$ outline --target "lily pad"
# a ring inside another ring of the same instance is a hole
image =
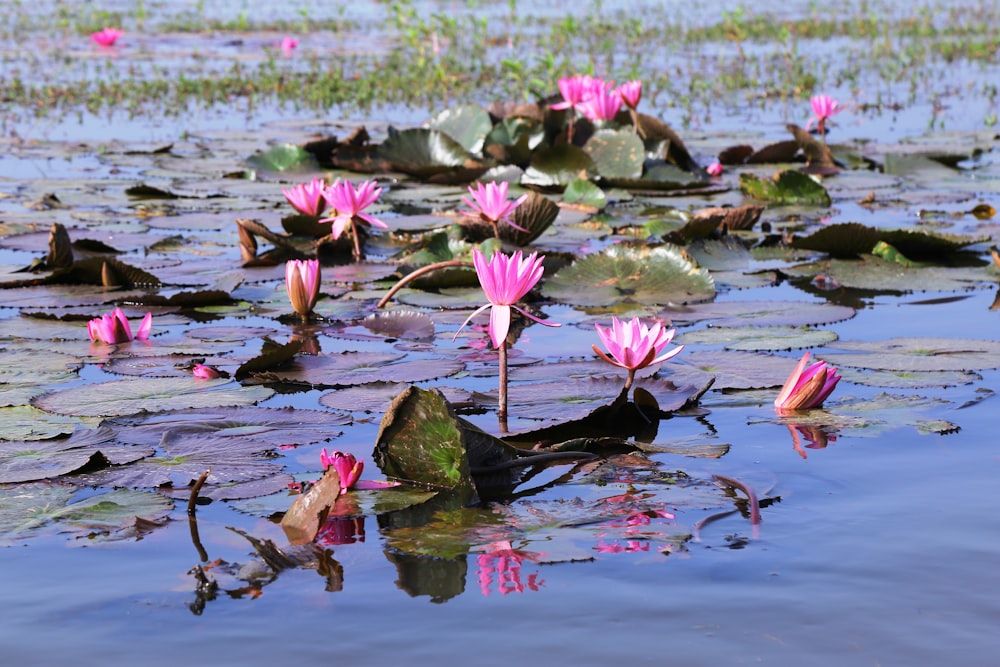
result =
[[[87,534],[91,540],[128,539],[137,535],[137,522],[142,521],[144,530],[148,530],[167,517],[173,508],[173,502],[159,494],[122,490],[93,495],[74,501],[77,490],[73,487],[55,485],[47,483],[32,483],[0,488],[0,541],[11,543],[41,534],[43,528],[52,523],[58,531]]]
[[[958,371],[881,371],[865,372],[842,366],[837,369],[843,380],[856,384],[869,386],[902,389],[910,389],[936,387],[947,387],[971,384],[982,380],[982,376],[974,372]]]
[[[396,383],[376,382],[336,390],[322,395],[319,400],[321,405],[334,409],[368,412],[383,413],[394,399],[407,387],[407,383],[400,382]],[[443,387],[437,386],[437,390],[442,392],[446,399],[451,405],[470,403],[470,395],[467,390],[451,387]]]
[[[599,130],[588,140],[583,149],[592,160],[598,175],[610,179],[639,179],[642,175],[645,153],[643,143],[632,129],[622,130]]]
[[[666,366],[662,375],[671,379],[671,373],[680,371],[683,366],[694,367],[706,375],[717,378],[712,389],[750,389],[782,386],[796,364],[796,360],[792,358],[735,351],[701,351],[685,350],[684,354]],[[684,381],[691,380],[685,375]]]
[[[387,337],[414,340],[432,338],[435,332],[433,321],[428,315],[414,311],[395,311],[383,313],[375,313],[365,318],[360,324],[373,332]]]
[[[348,386],[373,382],[415,382],[449,376],[463,369],[465,364],[455,359],[416,359],[408,361],[399,361],[404,355],[395,353],[363,352],[346,352],[337,355],[299,356],[286,368],[259,375],[260,379],[271,381],[277,380],[322,387]]]
[[[786,170],[778,173],[774,178],[769,180],[760,178],[752,174],[746,173],[740,175],[740,187],[745,194],[756,199],[783,204],[800,204],[820,206],[827,206],[831,205],[831,199],[825,188],[808,175],[792,170]]]
[[[481,106],[468,104],[447,109],[437,114],[429,123],[430,128],[441,132],[453,139],[469,153],[481,153],[487,134],[493,129],[493,123],[488,113]]]
[[[29,406],[14,406],[0,408],[0,432],[7,438],[13,440],[29,440],[46,439],[71,434],[81,424],[81,420],[77,417],[50,414],[37,408]]]
[[[156,412],[180,408],[249,405],[270,397],[275,391],[262,387],[242,387],[226,379],[205,380],[192,378],[168,378],[126,379],[103,383],[98,386],[85,385],[46,394],[33,399],[32,405],[45,411],[57,414],[93,417],[106,417],[133,414],[144,411]]]
[[[605,192],[598,186],[588,180],[582,179],[577,179],[570,182],[566,187],[563,193],[563,201],[567,203],[581,204],[586,206],[590,206],[596,209],[602,209],[608,204],[608,198]]]
[[[911,338],[895,338],[879,341],[840,341],[829,346],[834,350],[852,350],[856,354],[842,353],[825,353],[821,355],[824,360],[833,365],[880,370],[913,372],[946,371],[967,371],[1000,368],[1000,342],[996,341],[953,338],[936,338],[915,337]]]
[[[561,144],[556,146],[540,149],[536,151],[522,179],[522,184],[548,188],[560,188],[578,179],[590,179],[595,171],[595,166],[592,159],[583,150],[576,146],[567,144]]]
[[[115,434],[111,428],[77,430],[67,438],[0,443],[0,483],[24,482],[51,478],[70,473],[89,465],[102,465],[131,463],[153,453],[153,449],[136,447],[120,447],[111,442]]]
[[[955,268],[928,266],[920,267],[909,267],[872,255],[861,255],[860,260],[831,260],[819,261],[787,268],[782,271],[793,277],[809,277],[821,275],[843,287],[876,291],[906,293],[917,291],[957,291],[973,289],[992,279],[984,270],[972,268]]]
[[[651,248],[619,244],[607,248],[604,252],[583,257],[546,280],[542,292],[549,298],[581,306],[608,306],[623,302],[631,302],[649,305],[664,305],[672,303],[689,303],[711,299],[715,293],[714,283],[708,272],[695,266],[678,247],[669,245]]]
[[[433,129],[421,128],[411,128],[392,133],[378,148],[378,155],[388,161],[398,170],[422,178],[428,178],[438,174],[456,171],[466,166],[470,156],[463,146],[445,133]]]
[[[266,171],[282,172],[286,171],[314,169],[317,165],[314,157],[307,151],[299,146],[292,144],[276,144],[266,151],[254,155],[247,159],[247,163],[253,168]]]
[[[855,311],[852,307],[832,305],[825,303],[797,301],[730,301],[698,304],[682,308],[669,307],[659,314],[671,322],[687,324],[711,320],[714,326],[734,327],[749,326],[787,326],[798,327],[808,325],[816,326],[843,321],[854,317]]]
[[[769,351],[788,350],[800,348],[818,347],[837,340],[837,336],[833,331],[799,327],[764,327],[746,326],[744,327],[715,327],[684,333],[678,342],[686,344],[693,343],[711,345],[721,345],[730,350],[757,351]]]

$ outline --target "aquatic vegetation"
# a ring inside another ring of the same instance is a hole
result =
[[[817,132],[825,142],[827,120],[842,110],[838,101],[827,95],[818,95],[811,98],[810,103],[813,113],[806,126],[807,131],[814,121],[817,127]]]
[[[827,365],[825,361],[817,361],[807,366],[811,354],[807,351],[802,357],[784,384],[774,402],[775,408],[780,412],[785,411],[802,410],[820,407],[837,385],[841,378],[834,368]]]
[[[133,339],[146,340],[150,335],[152,324],[152,313],[146,313],[133,337],[131,327],[123,311],[119,307],[111,312],[90,320],[88,324],[88,334],[92,341],[110,344],[117,344],[132,341]]]

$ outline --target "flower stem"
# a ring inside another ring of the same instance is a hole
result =
[[[508,399],[507,391],[508,385],[508,365],[507,342],[504,340],[499,348],[499,379],[498,402],[498,416],[502,426],[506,426]]]
[[[628,369],[628,374],[623,391],[627,393],[632,386],[634,382],[636,369]]]
[[[417,278],[439,269],[454,267],[473,267],[472,263],[461,260],[448,260],[427,265],[417,269],[400,279],[378,303],[376,307],[380,309],[386,305],[399,290]]]
[[[362,258],[362,254],[360,242],[360,237],[358,231],[356,222],[352,220],[351,227],[351,231],[353,236],[354,246],[354,256],[355,262],[360,262]]]

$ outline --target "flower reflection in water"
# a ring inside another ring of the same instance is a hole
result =
[[[806,443],[804,447],[810,449],[821,449],[826,448],[829,443],[835,442],[837,438],[836,431],[829,433],[823,426],[792,424],[785,424],[792,437],[794,450],[804,459],[808,457],[801,440],[805,439]]]
[[[546,555],[543,553],[514,549],[509,539],[488,544],[485,551],[477,556],[477,576],[482,594],[487,597],[493,591],[494,575],[497,577],[496,590],[505,595],[513,592],[522,593],[526,589],[537,592],[544,582],[535,571],[522,580],[521,568],[524,561],[537,562]]]
[[[356,517],[328,519],[322,526],[316,536],[315,542],[322,546],[333,546],[365,542],[365,516]]]

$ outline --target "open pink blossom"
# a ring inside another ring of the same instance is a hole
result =
[[[527,233],[527,230],[513,222],[510,216],[517,207],[527,200],[529,195],[525,194],[513,201],[508,201],[508,183],[495,181],[485,184],[476,182],[475,186],[467,186],[474,202],[464,196],[461,200],[474,210],[467,213],[477,216],[484,221],[490,223],[497,231],[501,221],[505,222],[516,229]]]
[[[621,94],[616,90],[601,89],[594,90],[591,95],[582,101],[578,106],[581,113],[592,121],[604,121],[614,119],[621,108],[623,100]]]
[[[314,178],[312,181],[294,186],[288,189],[281,189],[290,205],[302,214],[316,216],[321,215],[328,205],[324,194],[327,188],[326,182],[320,178]]]
[[[327,189],[324,195],[330,207],[336,210],[334,215],[318,222],[332,222],[331,235],[337,240],[349,225],[353,231],[354,243],[354,259],[359,262],[362,258],[361,242],[357,227],[358,225],[379,227],[384,229],[389,228],[386,224],[363,211],[377,200],[382,191],[375,180],[361,182],[356,188],[347,180],[339,180]]]
[[[582,102],[590,97],[598,90],[605,90],[607,86],[603,79],[593,77],[589,75],[574,75],[562,78],[557,82],[564,101],[551,105],[550,109],[559,110],[573,108],[578,110]]]
[[[398,482],[371,480],[360,480],[364,467],[364,461],[356,459],[352,454],[336,451],[329,454],[325,447],[321,453],[320,458],[321,464],[325,470],[332,467],[338,472],[341,488],[340,494],[344,494],[351,489],[365,490],[384,489],[399,486]]]
[[[532,289],[542,276],[543,272],[542,263],[545,258],[534,253],[525,258],[520,250],[510,256],[495,251],[489,262],[478,248],[473,250],[473,263],[482,288],[489,302],[472,313],[463,324],[459,331],[467,325],[474,317],[486,309],[491,307],[491,316],[488,332],[494,347],[499,348],[505,343],[511,320],[511,307],[530,319],[546,326],[560,326],[559,324],[540,320],[514,304]]]
[[[626,106],[631,109],[635,110],[641,100],[642,90],[642,82],[639,80],[631,80],[619,85],[617,90]]]
[[[286,36],[280,41],[279,46],[282,52],[285,57],[290,57],[299,44],[299,40],[288,36]]]
[[[612,315],[612,326],[607,328],[595,323],[596,330],[610,356],[593,344],[593,349],[604,360],[612,364],[628,370],[636,370],[665,361],[677,355],[685,346],[680,345],[663,354],[659,354],[671,341],[675,334],[676,329],[666,329],[659,320],[650,328],[636,317],[628,322],[622,322]]]
[[[118,39],[124,35],[124,31],[122,30],[110,27],[106,27],[100,31],[92,33],[90,36],[94,42],[103,47],[110,47],[114,45]]]
[[[286,289],[292,306],[296,313],[305,318],[312,312],[318,297],[321,280],[321,272],[319,260],[288,260],[286,264]]]
[[[145,340],[150,336],[151,324],[152,313],[147,312],[134,336],[129,323],[121,308],[117,308],[113,311],[88,321],[88,333],[91,340],[95,342],[99,341],[108,344],[115,344],[127,342],[134,339]]]
[[[834,368],[827,365],[825,361],[819,361],[807,366],[811,353],[807,351],[800,360],[786,381],[774,402],[776,411],[780,412],[820,407],[825,400],[832,392],[841,378]]]
[[[223,377],[221,373],[214,367],[196,363],[192,369],[192,374],[195,378],[202,379],[215,379]]]
[[[827,119],[840,112],[841,108],[838,101],[827,95],[819,95],[811,98],[810,103],[814,116],[807,121],[806,130],[809,130],[813,122],[816,122],[818,131],[821,136],[825,137],[826,125]]]

